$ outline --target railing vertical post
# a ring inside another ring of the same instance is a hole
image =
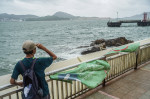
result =
[[[138,61],[139,51],[140,47],[135,51],[136,57],[136,63],[134,69],[135,70],[136,70],[138,65]]]
[[[57,92],[56,90],[57,94],[57,99],[59,99],[59,90],[58,86],[59,88],[58,81],[56,79],[56,88]]]
[[[17,99],[19,99],[19,95],[17,91]]]
[[[62,99],[64,99],[64,94],[63,91],[64,93],[63,86],[63,82],[61,80],[61,95]]]
[[[105,82],[106,82],[104,78],[102,85],[104,88],[105,86]],[[106,57],[105,55],[103,60],[106,61]]]
[[[9,99],[11,99],[11,95],[9,95]]]
[[[51,82],[51,91],[52,95],[51,93],[51,98],[54,99],[54,89],[53,85],[54,87],[53,83],[53,79]]]
[[[104,88],[105,86],[105,80],[104,78],[102,85]]]

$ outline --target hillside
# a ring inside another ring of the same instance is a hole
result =
[[[135,15],[134,15],[130,17],[126,17],[122,19],[131,19],[142,20],[143,18],[143,13]],[[147,12],[148,18],[150,18],[150,12]]]
[[[58,11],[60,12],[56,12],[53,16],[59,17],[62,18],[66,18],[73,19],[77,17],[70,14],[64,12]]]
[[[17,20],[15,21],[20,20],[24,20],[28,18],[38,18],[38,16],[34,15],[17,15],[11,14],[4,13],[0,14],[0,21],[8,21]]]
[[[69,14],[68,13],[59,11],[58,13],[57,11],[54,15],[50,16],[47,16],[39,17],[35,15],[17,15],[4,13],[0,14],[0,21],[46,21],[61,20],[75,20],[73,19],[78,20],[88,20],[103,19],[110,19],[108,18],[91,17],[84,17],[76,16]],[[138,20],[142,20],[143,18],[143,13],[135,15],[134,16],[121,18],[122,19],[130,20],[131,19]],[[148,17],[150,20],[150,12],[148,12]]]
[[[17,15],[4,13],[0,14],[0,21],[46,21],[61,20],[69,20],[74,18],[74,16],[70,14],[63,12],[56,12],[55,14],[51,16],[47,16],[39,17],[35,15]]]
[[[29,18],[25,20],[28,21],[52,21],[55,20],[53,21],[62,20],[69,20],[69,18],[63,18],[55,16],[46,16],[44,17],[33,18]]]

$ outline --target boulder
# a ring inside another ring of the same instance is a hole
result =
[[[114,46],[118,46],[123,45],[134,42],[132,40],[128,40],[124,37],[117,37],[119,38],[104,40],[106,39],[101,39],[93,41],[93,42],[89,45],[92,46],[99,44],[105,43],[106,45],[107,46],[109,47]]]
[[[103,39],[98,39],[100,40],[96,40],[91,43],[90,46],[98,45],[105,42],[105,40]]]
[[[115,39],[112,39],[106,40],[106,46],[110,46],[108,47],[113,46],[119,46],[123,45],[134,42],[130,40],[128,40],[124,37],[119,37]]]
[[[90,46],[78,46],[80,47],[76,47],[79,48],[86,48]]]
[[[100,51],[106,49],[106,45],[107,47],[118,46],[125,45],[126,44],[134,42],[132,40],[128,40],[124,37],[117,37],[119,38],[104,40],[106,39],[100,39],[93,41],[92,42],[90,45],[92,47],[86,50],[81,52],[82,56],[84,54],[92,53],[93,52]]]
[[[82,55],[94,52],[99,51],[100,51],[100,48],[98,47],[93,47],[91,48],[81,52]]]
[[[105,43],[101,43],[103,44],[95,45],[92,47],[86,50],[81,52],[82,55],[94,52],[99,51],[106,49],[106,47]]]

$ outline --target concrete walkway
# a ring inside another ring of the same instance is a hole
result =
[[[84,99],[150,99],[150,64],[146,65],[145,66],[138,69],[137,70],[130,73],[112,82],[108,84],[104,87],[99,90],[99,91],[95,93],[90,96],[89,96]]]

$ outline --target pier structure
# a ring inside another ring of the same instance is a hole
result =
[[[144,12],[143,17],[144,15],[143,20],[122,20],[115,22],[109,22],[111,21],[107,22],[108,27],[120,27],[122,23],[137,23],[138,26],[150,26],[150,20],[147,19],[147,13],[145,13]]]

